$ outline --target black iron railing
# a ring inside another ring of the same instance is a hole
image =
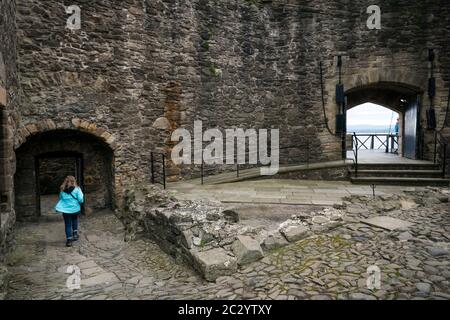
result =
[[[358,149],[373,150],[379,150],[384,149],[386,153],[395,153],[398,149],[398,136],[394,134],[369,133],[357,133],[359,134],[354,133],[353,136],[355,142],[358,142]],[[379,142],[380,143],[376,146],[375,142]]]
[[[336,159],[341,158],[341,150],[325,150],[318,147],[308,140],[304,143],[299,145],[294,145],[279,147],[278,150],[280,155],[279,164],[284,166],[305,164],[309,165],[313,159],[314,162],[321,161],[326,161],[331,158]],[[202,161],[200,168],[200,177],[202,185],[205,181],[204,179],[210,175],[219,174],[217,164],[206,164]],[[239,178],[242,170],[245,169],[264,167],[264,165],[239,164],[238,159],[239,155],[235,152],[234,159],[234,164],[228,165],[236,167],[232,170],[226,171],[223,172],[234,172],[237,178]],[[281,156],[283,152],[293,152],[293,155],[287,157],[289,160],[297,157],[295,153],[298,149],[298,157],[295,161],[283,161],[286,157]],[[251,152],[247,150],[245,152],[245,159],[248,159],[252,155],[258,154],[258,151]],[[269,158],[274,149],[268,148]],[[210,159],[214,161],[214,158]],[[216,158],[220,160],[221,158]]]
[[[162,153],[151,152],[151,183],[154,184],[161,184],[166,190],[166,155]]]
[[[239,164],[239,158],[245,156],[245,159],[249,159],[251,155],[258,157],[259,151],[252,151],[246,150],[243,154],[236,152],[234,154],[233,161],[235,168],[233,171],[235,172],[237,178],[239,178],[242,169],[245,168],[245,169],[253,167],[264,167],[264,165],[248,164]],[[311,153],[310,142],[308,141],[301,145],[290,146],[286,146],[278,148],[278,150],[281,154],[282,150],[297,149],[304,151],[306,151],[306,158],[294,163],[297,164],[303,163],[308,165],[310,162]],[[201,169],[200,173],[201,183],[204,184],[204,178],[208,176],[213,173],[210,175],[217,174],[217,165],[208,165],[204,163],[203,158],[202,160]],[[268,152],[268,157],[270,157],[274,149],[269,147]],[[222,157],[218,158],[210,158],[210,160],[223,159]],[[212,166],[208,168],[207,166]],[[271,166],[270,165],[265,166]]]
[[[352,149],[354,156],[354,165],[355,177],[357,177],[358,173],[358,150],[359,150],[357,134],[354,132],[352,136],[353,140],[353,144]]]
[[[442,171],[442,177],[445,178],[446,176],[447,156],[448,146],[448,142],[446,138],[439,132],[435,131],[434,153],[434,162],[435,164],[439,164],[439,166]]]
[[[279,147],[278,149],[280,157],[279,165],[287,166],[304,164],[309,165],[313,159],[314,162],[323,161],[328,161],[332,159],[342,159],[341,154],[341,150],[325,150],[314,145],[315,144],[308,140],[302,144]],[[236,178],[239,178],[243,169],[247,169],[265,167],[271,165],[251,164],[247,163],[243,164],[239,164],[239,159],[244,156],[235,150],[231,164],[226,163],[227,158],[225,155],[220,157],[209,157],[208,160],[219,160],[219,164],[212,164],[206,163],[202,153],[201,164],[190,164],[192,170],[189,178],[199,178],[204,185],[206,177],[223,173],[235,173]],[[166,189],[166,163],[169,157],[163,153],[151,152],[151,184],[162,184]],[[246,161],[252,156],[259,156],[259,151],[251,151],[247,150],[244,152]],[[271,157],[274,150],[273,148],[268,148],[268,157]],[[233,169],[225,169],[229,166],[234,167]],[[199,172],[195,170],[194,168],[198,168]],[[356,152],[356,160],[357,158],[357,150]],[[224,163],[220,163],[224,160]]]
[[[284,150],[296,150],[294,149],[301,150],[304,155],[307,155],[303,158],[305,159],[300,159],[294,163],[296,164],[294,165],[303,164],[310,164],[311,156],[311,143],[308,139],[306,142],[300,145],[293,145],[280,147],[279,146],[278,151],[280,155]],[[239,177],[239,172],[242,165],[239,164],[236,159],[237,166],[237,170],[236,171],[237,177]],[[267,150],[269,151],[269,157],[271,156],[272,152],[275,149],[271,148]],[[253,153],[247,152],[246,153],[246,158],[250,156]],[[281,165],[281,161],[279,164]]]

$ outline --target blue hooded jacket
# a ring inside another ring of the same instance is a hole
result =
[[[71,187],[59,193],[59,200],[55,207],[55,209],[57,212],[69,214],[75,214],[81,212],[81,205],[84,201],[84,197],[83,193],[79,187]]]

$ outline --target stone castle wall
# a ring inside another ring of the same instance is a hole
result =
[[[339,138],[328,132],[324,123],[320,90],[319,61],[323,61],[326,111],[330,128],[333,132],[336,110],[334,87],[338,81],[336,55],[343,55],[343,81],[347,89],[361,88],[374,83],[399,83],[412,87],[418,92],[425,92],[428,78],[427,47],[434,47],[436,51],[437,105],[438,124],[442,126],[447,91],[450,81],[450,51],[448,18],[450,9],[439,0],[423,2],[402,0],[380,2],[382,14],[382,30],[368,30],[366,8],[374,1],[243,1],[180,0],[76,1],[56,1],[22,0],[17,3],[20,73],[23,93],[21,111],[23,129],[16,139],[16,149],[26,140],[26,136],[40,132],[42,123],[45,131],[55,127],[106,133],[105,139],[115,144],[115,188],[119,195],[122,184],[131,183],[136,177],[150,179],[150,150],[169,152],[173,144],[168,141],[171,132],[178,127],[192,128],[194,120],[203,120],[204,128],[280,128],[280,147],[312,144],[311,161],[334,160],[341,158]],[[82,21],[81,30],[71,31],[65,28],[67,17],[63,5],[80,5]],[[302,147],[284,151],[281,155],[283,163],[296,162],[306,156]],[[191,176],[198,168],[176,167],[169,164],[169,179]],[[163,116],[169,120],[164,129],[155,128],[152,123]]]
[[[62,157],[58,158],[45,158],[40,160],[39,166],[39,170],[40,178],[39,176],[40,195],[51,195],[58,194],[60,189],[61,182],[69,175],[71,175],[76,177],[77,169],[76,163],[77,159],[72,157]]]
[[[4,299],[8,285],[8,270],[4,266],[5,254],[14,246],[14,228],[16,217],[13,204],[14,202],[14,192],[13,179],[15,159],[13,146],[14,138],[19,119],[18,112],[19,104],[19,87],[17,63],[16,13],[16,4],[14,0],[7,1],[0,1],[0,300]]]
[[[12,246],[13,240],[13,227],[15,222],[13,177],[15,165],[15,157],[13,149],[15,132],[19,122],[19,87],[17,57],[16,18],[16,5],[15,1],[1,1],[0,6],[0,44],[0,215],[0,264],[3,259],[4,254]]]

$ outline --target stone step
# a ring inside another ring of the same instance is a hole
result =
[[[439,165],[433,163],[432,161],[428,163],[358,163],[358,171],[363,170],[439,170]]]
[[[396,177],[352,177],[351,182],[355,184],[364,184],[387,185],[394,185],[417,186],[450,186],[450,179],[432,178],[418,178]]]
[[[442,178],[442,170],[358,170],[358,177],[399,177],[422,178]],[[350,170],[351,177],[355,177],[355,170]]]

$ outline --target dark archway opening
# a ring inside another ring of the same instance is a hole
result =
[[[46,215],[53,212],[53,207],[58,198],[59,190],[61,182],[69,175],[76,177],[77,180],[82,190],[86,190],[84,183],[84,161],[83,154],[78,152],[51,152],[49,153],[41,154],[35,157],[36,186],[38,199],[37,208],[41,215]]]
[[[66,175],[74,175],[86,196],[85,210],[89,213],[104,209],[112,209],[114,205],[114,188],[113,165],[114,157],[112,149],[98,138],[90,134],[73,130],[53,130],[36,135],[27,140],[21,147],[16,150],[16,159],[17,165],[15,177],[15,193],[17,217],[21,220],[31,220],[53,212],[59,193],[59,187]]]
[[[421,113],[420,106],[422,92],[417,88],[404,84],[383,82],[351,89],[346,92],[347,104],[347,110],[368,103],[372,103],[389,109],[398,114],[399,122],[400,127],[398,137],[394,139],[390,137],[389,142],[397,141],[398,146],[389,146],[389,150],[397,149],[399,156],[405,157],[411,159],[419,159],[422,157],[423,143],[423,131],[420,124],[420,117]],[[347,127],[347,133],[351,134],[352,132]],[[387,140],[387,137],[380,138]]]

